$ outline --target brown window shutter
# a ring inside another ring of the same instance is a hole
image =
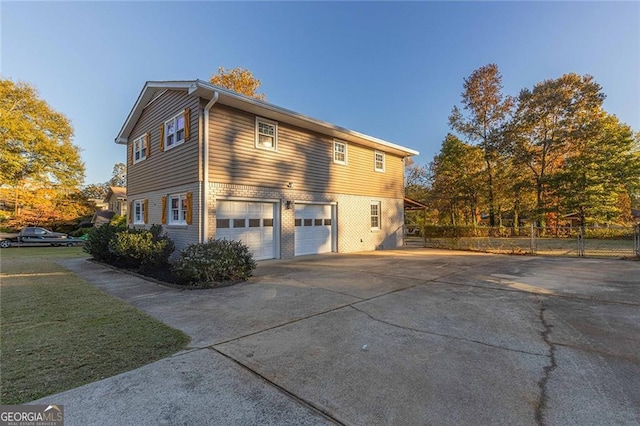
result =
[[[164,134],[165,130],[165,126],[163,122],[160,126],[160,151],[163,152],[164,152],[164,144],[165,136]]]
[[[133,142],[129,145],[131,145],[130,157],[130,161],[129,164],[133,164],[134,162],[134,154],[135,144]]]
[[[186,218],[187,224],[191,224],[192,222],[192,210],[193,212],[192,204],[193,206],[192,192],[187,192],[186,194],[187,208]]]
[[[189,140],[190,136],[190,110],[191,109],[187,108],[184,111],[184,127],[185,125],[184,132],[184,138],[185,142]]]
[[[162,203],[161,222],[163,225],[167,223],[167,212],[166,214],[167,206],[167,198],[168,197],[164,196],[162,198]]]
[[[131,200],[128,204],[128,223],[130,223],[130,225],[133,221],[133,203]]]
[[[145,136],[146,155],[147,159],[150,155],[150,134],[148,131]]]
[[[146,198],[143,203],[144,208],[143,215],[143,220],[146,225],[148,222],[148,201]]]

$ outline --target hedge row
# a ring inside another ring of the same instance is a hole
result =
[[[106,224],[90,230],[83,249],[97,260],[119,267],[138,271],[142,273],[164,269],[172,271],[179,284],[201,287],[212,287],[238,281],[245,281],[250,277],[256,265],[247,246],[238,241],[210,240],[205,243],[189,245],[173,263],[170,259],[175,249],[174,243],[163,231],[162,226],[154,225],[149,229],[128,228],[120,224]]]
[[[531,227],[525,226],[518,228],[503,227],[469,226],[426,225],[423,228],[424,235],[428,238],[453,238],[476,237],[498,237],[502,238],[517,237],[531,237]],[[623,227],[615,228],[585,228],[583,236],[586,239],[631,239],[634,234],[634,229],[630,227]],[[578,227],[550,227],[546,228],[533,228],[537,237],[578,238],[582,229]]]

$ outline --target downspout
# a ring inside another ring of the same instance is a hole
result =
[[[201,238],[201,242],[205,242],[208,238],[208,211],[209,205],[208,200],[209,178],[209,112],[210,110],[218,100],[220,92],[214,91],[213,97],[207,104],[204,109],[204,127],[203,132],[204,136],[203,151],[203,175],[202,198],[202,211],[201,215],[203,219],[201,231],[202,231]]]

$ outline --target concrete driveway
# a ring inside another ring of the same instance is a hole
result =
[[[219,289],[191,291],[171,289],[80,259],[64,261],[65,266],[98,287],[191,336],[190,349],[147,366],[37,401],[65,405],[66,424],[305,424],[492,425],[496,424],[601,425],[640,424],[640,262],[612,260],[506,256],[425,249],[409,249],[345,255],[335,254],[304,257],[290,261],[261,261],[250,283]]]

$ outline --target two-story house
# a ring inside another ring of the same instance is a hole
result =
[[[113,212],[117,215],[123,216],[127,214],[127,207],[126,188],[114,186],[109,186],[105,199],[108,206],[108,210]]]
[[[116,138],[116,143],[127,145],[127,192],[130,226],[148,227],[152,224],[162,224],[178,249],[213,238],[240,240],[247,244],[256,259],[289,258],[299,255],[329,252],[354,252],[397,247],[403,245],[404,158],[419,153],[410,149],[325,122],[200,81],[147,82]]]

